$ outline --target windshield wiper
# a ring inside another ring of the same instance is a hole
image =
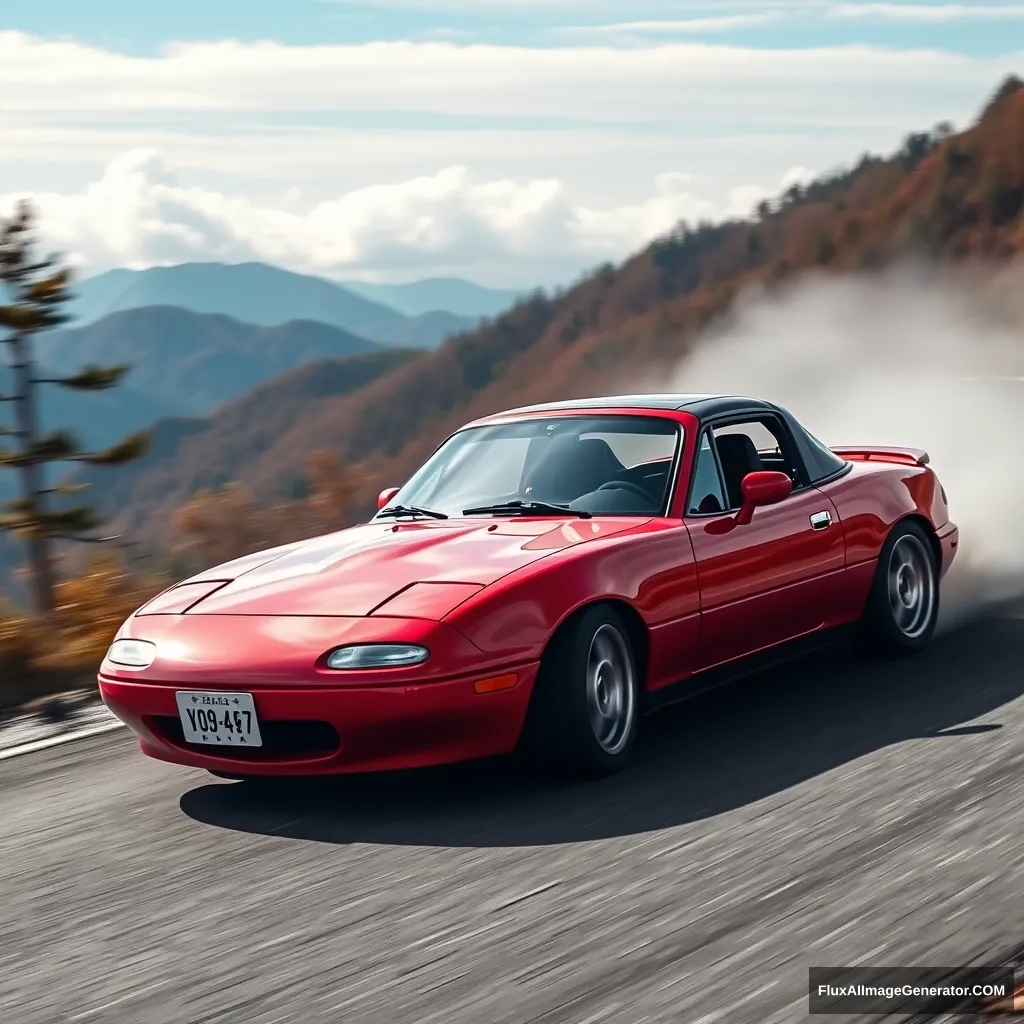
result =
[[[435,519],[449,519],[448,515],[442,512],[417,506],[405,505],[397,505],[387,507],[379,511],[374,518],[409,516],[413,515],[427,517]]]
[[[587,519],[593,518],[591,513],[544,501],[525,501],[518,500],[462,510],[464,515],[468,516],[481,514],[538,515],[561,515]]]

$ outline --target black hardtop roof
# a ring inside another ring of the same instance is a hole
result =
[[[758,409],[775,412],[780,411],[778,407],[769,402],[744,396],[701,394],[642,394],[611,396],[569,400],[515,408],[502,413],[502,417],[525,413],[617,408],[671,410],[686,410],[702,420],[717,415]]]
[[[599,410],[613,412],[617,409],[674,411],[684,410],[696,417],[702,429],[707,425],[713,427],[720,417],[772,414],[780,420],[794,442],[812,483],[833,478],[849,470],[852,466],[812,437],[801,423],[786,409],[765,400],[737,395],[681,394],[647,394],[610,396],[570,400],[522,407],[480,419],[466,426],[479,426],[502,422],[521,414]]]

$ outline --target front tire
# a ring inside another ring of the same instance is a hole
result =
[[[902,656],[918,652],[928,645],[934,633],[938,617],[940,588],[939,575],[931,544],[923,528],[914,522],[903,522],[894,527],[882,548],[863,618],[863,624],[868,640],[877,651],[888,656]]]
[[[639,686],[635,658],[629,634],[619,615],[607,606],[596,606],[586,609],[556,635],[543,658],[524,727],[523,748],[535,763],[585,777],[603,777],[619,772],[628,762],[635,746],[639,717]]]

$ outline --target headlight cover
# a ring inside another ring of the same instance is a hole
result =
[[[131,668],[143,669],[149,667],[155,659],[157,650],[156,645],[152,642],[141,640],[121,639],[114,642],[109,649],[106,656],[107,660],[114,664]]]
[[[429,658],[429,649],[418,645],[376,643],[352,645],[339,648],[329,653],[326,662],[328,668],[338,670],[354,670],[380,668],[405,667],[420,664]]]

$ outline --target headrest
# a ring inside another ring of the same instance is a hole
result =
[[[598,438],[581,439],[577,436],[563,435],[553,439],[528,476],[526,483],[530,490],[529,496],[535,499],[565,503],[598,488],[624,469],[605,440]]]

